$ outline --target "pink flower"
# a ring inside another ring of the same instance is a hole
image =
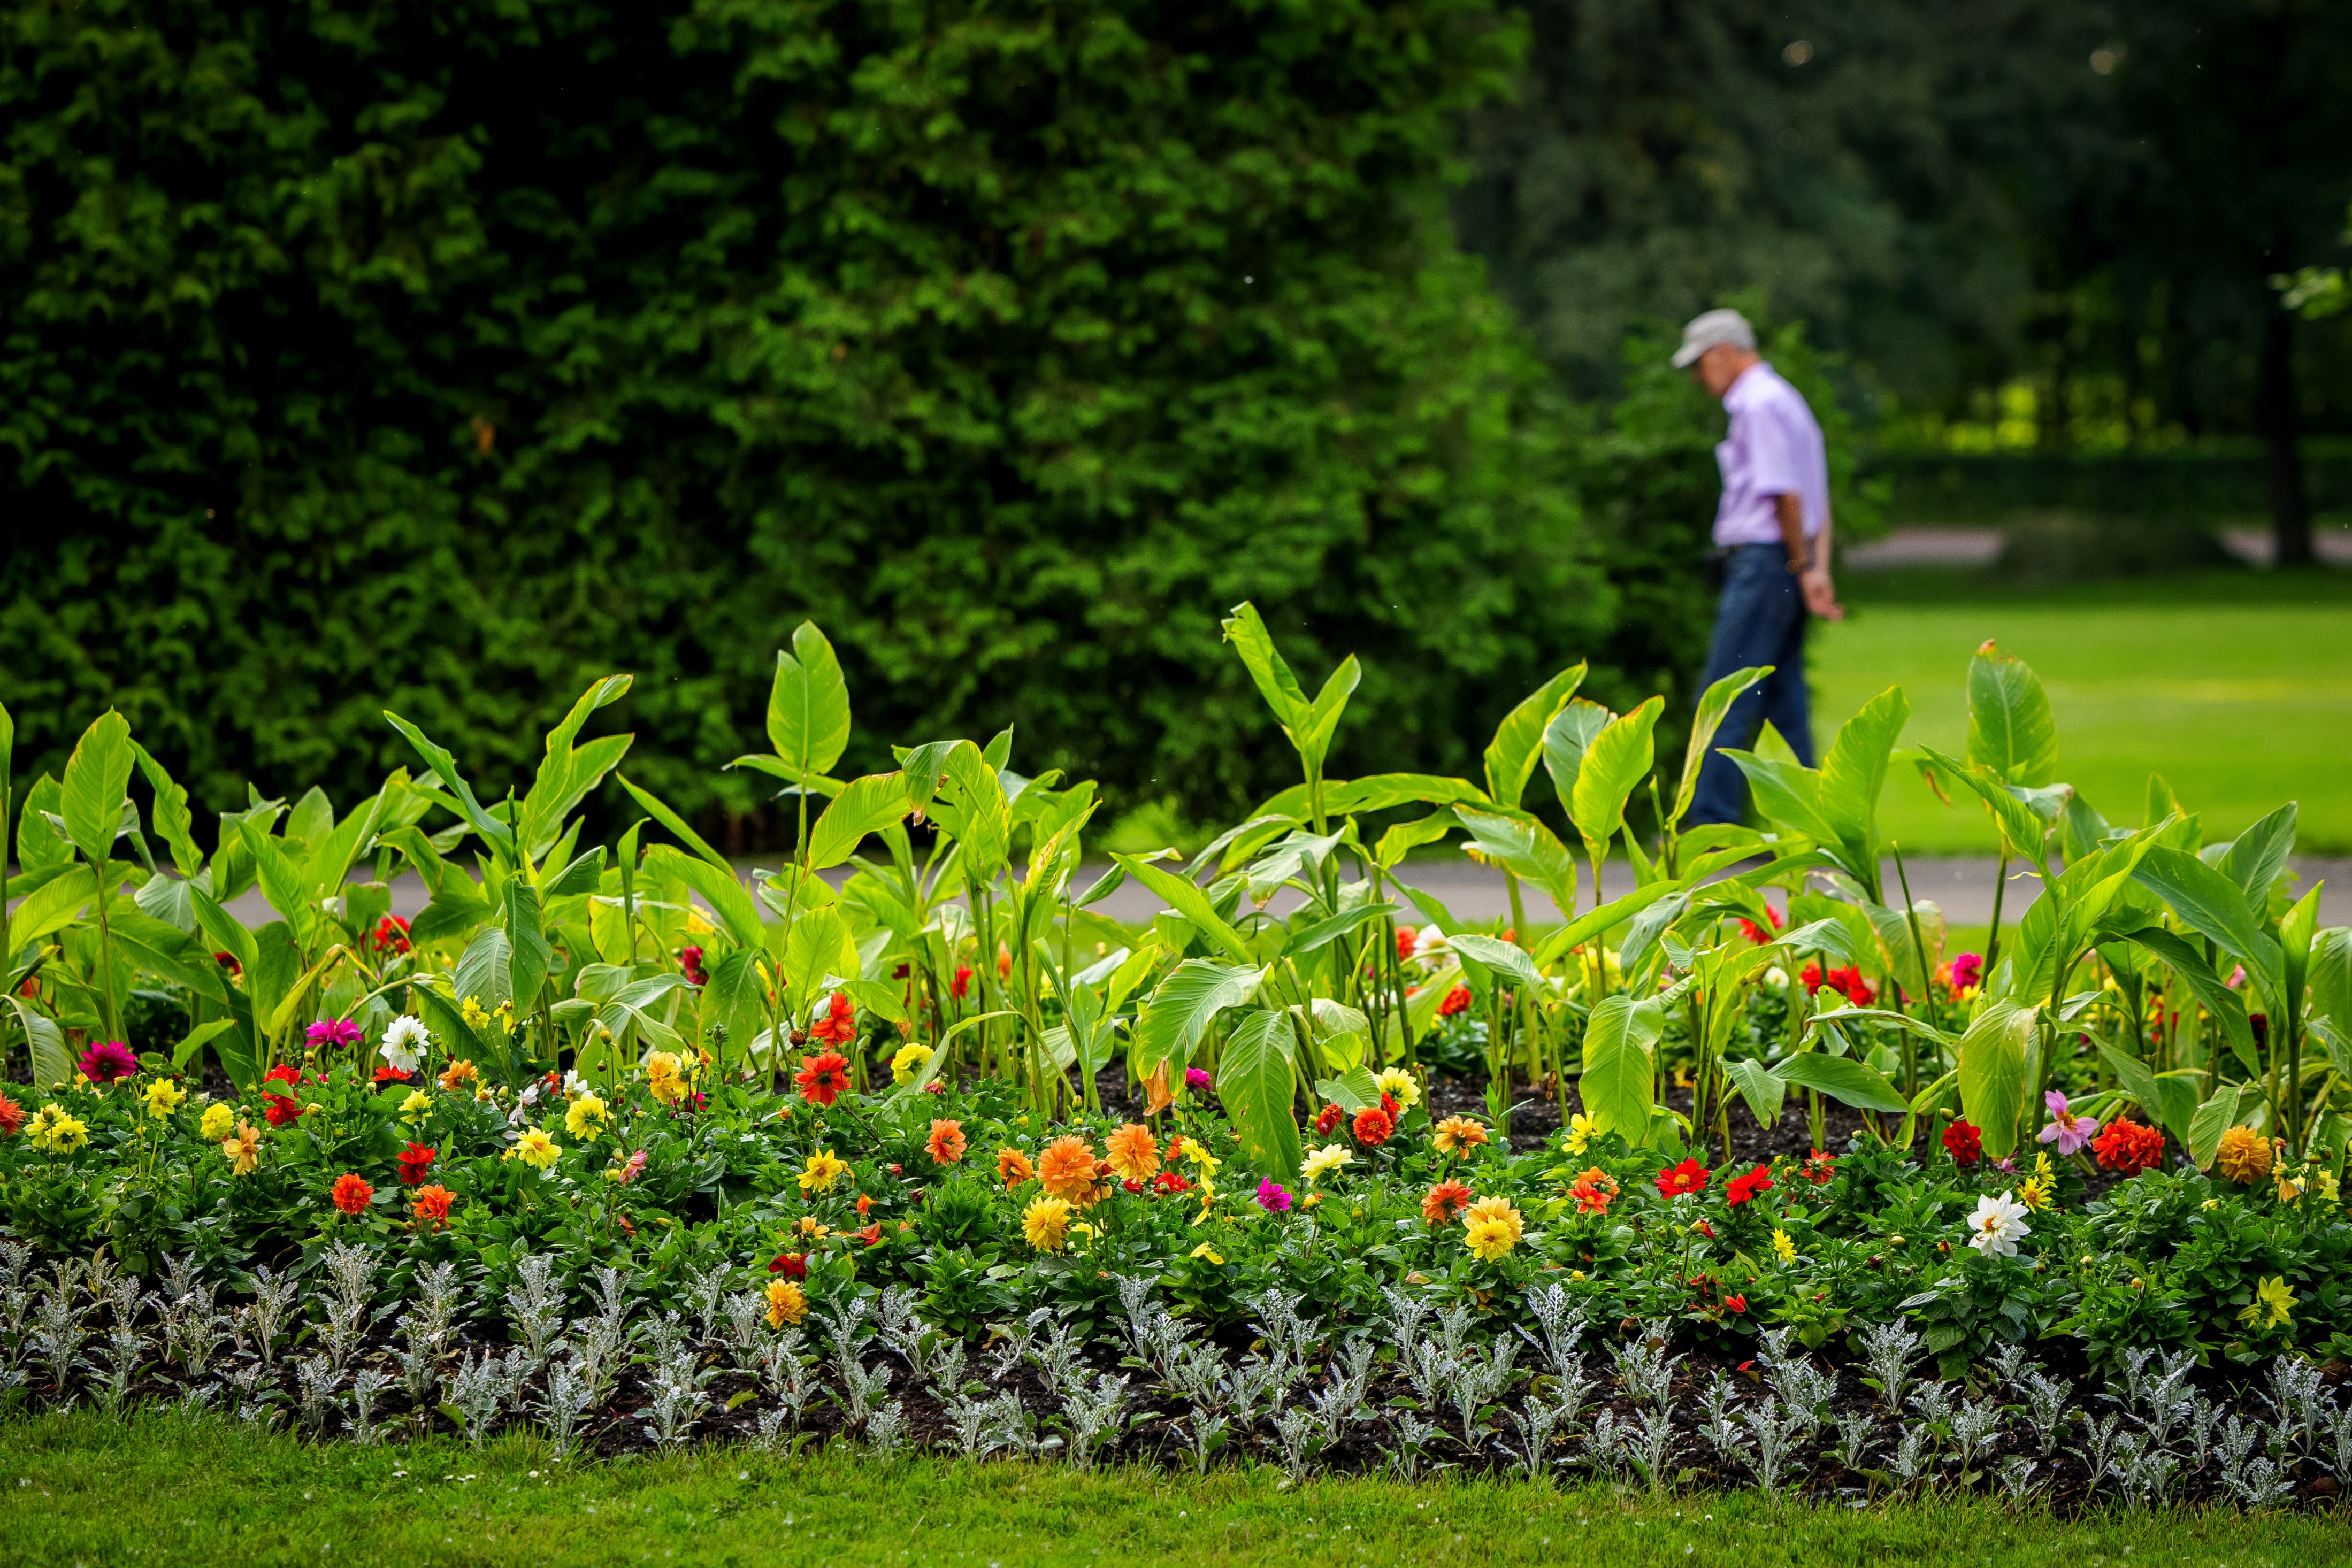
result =
[[[79,1061],[79,1071],[91,1083],[102,1088],[121,1078],[134,1076],[139,1070],[136,1057],[122,1041],[94,1043],[83,1051]]]
[[[1962,953],[1951,962],[1951,985],[1955,989],[1978,988],[1982,982],[1983,958],[1976,953]]]
[[[2063,1092],[2052,1090],[2045,1092],[2045,1104],[2053,1119],[2039,1134],[2039,1142],[2054,1143],[2061,1155],[2072,1155],[2091,1141],[2100,1125],[2096,1119],[2074,1114],[2070,1112],[2067,1097]]]
[[[362,1031],[355,1020],[344,1019],[314,1022],[306,1030],[307,1044],[312,1049],[356,1046],[362,1039]]]
[[[1294,1197],[1269,1177],[1263,1180],[1255,1198],[1262,1208],[1270,1214],[1276,1214],[1286,1211],[1292,1205]]]
[[[1213,1080],[1209,1071],[1197,1068],[1187,1068],[1185,1075],[1187,1090],[1197,1095],[1206,1095],[1213,1089]]]

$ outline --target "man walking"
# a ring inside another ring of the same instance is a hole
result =
[[[1733,703],[1716,736],[1715,747],[1748,748],[1767,718],[1807,767],[1814,762],[1803,659],[1807,614],[1842,619],[1830,571],[1831,518],[1824,438],[1803,396],[1759,355],[1753,328],[1737,309],[1708,310],[1689,322],[1673,361],[1722,402],[1730,419],[1727,437],[1716,449],[1723,488],[1712,536],[1725,574],[1703,687],[1740,668],[1771,665],[1774,673]],[[1687,821],[1693,825],[1742,821],[1747,781],[1732,760],[1709,750]]]

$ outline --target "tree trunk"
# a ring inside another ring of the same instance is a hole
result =
[[[2297,436],[2297,415],[2294,366],[2294,315],[2273,305],[2265,323],[2258,415],[2266,444],[2274,538],[2273,565],[2284,568],[2309,566],[2314,561],[2311,533]]]

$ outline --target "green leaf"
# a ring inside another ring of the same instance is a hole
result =
[[[767,731],[775,755],[802,779],[827,773],[845,750],[851,730],[852,717],[848,691],[834,649],[813,622],[804,621],[793,632],[791,652],[779,650],[767,715]]]
[[[1302,728],[1297,738],[1298,747],[1318,774],[1335,730],[1349,698],[1360,680],[1360,665],[1353,653],[1345,657],[1328,677],[1302,718]]]
[[[2175,1079],[2159,1080],[2145,1062],[2113,1045],[2102,1041],[2098,1049],[2126,1093],[2141,1107],[2146,1115],[2184,1145],[2189,1143],[2190,1117],[2194,1104],[2193,1092]],[[2178,1101],[2185,1096],[2190,1111],[2184,1113]],[[2168,1093],[2167,1089],[2179,1091],[2179,1096]]]
[[[1513,708],[1499,724],[1484,755],[1486,794],[1494,803],[1507,807],[1519,807],[1539,756],[1543,753],[1547,728],[1573,695],[1588,671],[1581,662],[1554,675]]]
[[[2240,1087],[2226,1084],[2198,1107],[2189,1124],[2188,1143],[2192,1162],[2201,1170],[2210,1168],[2223,1134],[2237,1121],[2240,1100]]]
[[[1205,959],[1185,959],[1171,970],[1139,1010],[1130,1051],[1134,1071],[1148,1080],[1164,1063],[1185,1066],[1219,1011],[1246,1004],[1265,973],[1263,969],[1223,965]]]
[[[2284,869],[2294,842],[2298,812],[2297,803],[2290,801],[2264,816],[2241,834],[2222,855],[2220,869],[2241,888],[2250,909],[2259,915],[2267,910],[2271,889]]]
[[[1823,814],[1820,803],[1821,774],[1790,761],[1762,757],[1750,751],[1724,747],[1719,754],[1731,758],[1748,779],[1758,811],[1771,824],[1822,844],[1838,844],[1839,833]]]
[[[651,817],[703,861],[733,877],[731,863],[694,831],[677,813],[656,797],[635,785],[624,775],[617,777],[624,789]]]
[[[1349,1069],[1335,1077],[1317,1081],[1313,1089],[1321,1099],[1340,1108],[1350,1114],[1379,1106],[1381,1095],[1380,1086],[1369,1068],[1359,1065]]]
[[[823,870],[845,862],[866,837],[905,818],[912,808],[903,774],[896,772],[862,777],[853,781],[828,804],[812,829],[807,862],[811,869]]]
[[[505,1062],[503,1047],[494,1051],[464,1019],[461,1004],[462,997],[453,999],[434,987],[412,981],[407,990],[444,1050],[452,1057],[486,1066]]]
[[[2049,823],[1989,769],[1966,768],[1931,747],[1922,746],[1919,753],[1954,780],[1979,796],[1993,816],[2005,849],[2013,855],[2021,855],[2046,870],[2046,845]]]
[[[967,740],[953,747],[944,767],[931,816],[957,840],[967,877],[982,881],[1008,863],[1012,829],[1010,805],[998,770],[989,765],[982,751]]]
[[[1564,810],[1572,809],[1575,784],[1587,749],[1617,716],[1603,706],[1578,697],[1564,704],[1545,729],[1542,738],[1542,760],[1557,798]]]
[[[1384,904],[1359,905],[1302,925],[1294,925],[1286,930],[1282,951],[1286,956],[1297,957],[1303,956],[1353,931],[1368,922],[1401,912],[1398,905]]]
[[[50,820],[61,816],[62,794],[58,782],[45,771],[24,795],[20,805],[16,833],[17,861],[23,872],[29,874],[65,864],[73,858],[73,848]]]
[[[1246,961],[1251,956],[1247,946],[1229,924],[1217,915],[1203,892],[1187,878],[1176,876],[1132,854],[1114,852],[1114,860],[1134,878],[1237,961]]]
[[[1836,831],[1850,858],[1849,868],[1874,899],[1885,902],[1880,892],[1875,814],[1892,749],[1910,716],[1907,702],[1900,687],[1891,687],[1867,704],[1841,728],[1821,769],[1819,791],[1820,814]]]
[[[649,873],[656,870],[675,874],[706,900],[721,926],[738,946],[755,948],[763,946],[766,932],[756,902],[730,868],[687,854],[669,845],[654,845],[645,852]]]
[[[188,1071],[192,1062],[196,1061],[203,1048],[215,1039],[234,1027],[234,1019],[215,1019],[196,1026],[176,1045],[172,1054],[174,1071],[184,1072]]]
[[[994,1019],[1017,1017],[1009,1009],[982,1013],[962,1019],[946,1030],[927,1062],[908,1083],[900,1087],[890,1098],[893,1105],[902,1105],[922,1094],[944,1064],[955,1040],[967,1031]]]
[[[634,737],[627,736],[604,737],[575,749],[575,740],[590,716],[628,692],[633,677],[625,674],[604,676],[589,686],[560,723],[545,735],[542,758],[520,809],[525,843],[536,856],[538,842],[553,833],[572,810],[622,759]]]
[[[515,879],[506,883],[504,903],[507,933],[511,953],[509,961],[509,992],[519,1014],[530,1009],[535,1003],[553,961],[553,950],[545,935],[539,890]]]
[[[2020,1116],[2026,1103],[2026,1040],[2034,1025],[2036,1009],[1997,1000],[1988,1005],[1958,1040],[1958,1084],[1964,1114],[1981,1130],[1984,1151],[1997,1159],[2011,1155],[2018,1145]]]
[[[154,796],[150,817],[156,831],[171,850],[174,864],[183,876],[192,878],[202,871],[205,859],[192,839],[193,815],[188,804],[188,794],[145,748],[133,740],[132,746],[139,766]]]
[[[1547,989],[1546,983],[1527,951],[1499,938],[1472,934],[1454,934],[1448,938],[1454,952],[1464,961],[1465,968],[1479,974],[1486,986],[1492,988],[1495,977],[1507,976],[1538,991]]]
[[[1570,813],[1592,861],[1604,858],[1608,844],[1623,823],[1624,807],[1632,793],[1648,775],[1654,758],[1653,731],[1663,708],[1663,697],[1653,696],[1630,713],[1613,720],[1594,737],[1583,755],[1573,787]]]
[[[92,866],[104,864],[121,826],[128,782],[134,761],[128,721],[111,708],[90,725],[75,747],[64,770],[61,802],[68,837]]]
[[[2001,654],[1989,639],[1970,660],[1968,679],[1969,715],[1967,751],[1969,765],[1990,768],[2003,783],[2027,787],[2044,786],[2054,779],[2058,746],[2056,731],[2046,693],[2037,676],[2019,657]]]
[[[1902,1114],[1909,1110],[1909,1103],[1884,1075],[1857,1058],[1809,1051],[1797,1053],[1778,1063],[1772,1073],[1786,1083],[1813,1090],[1859,1109]]]
[[[1668,821],[1678,825],[1693,802],[1700,774],[1714,737],[1732,704],[1748,689],[1772,674],[1773,665],[1736,670],[1709,685],[1699,702],[1686,746],[1681,778]]]
[[[808,911],[795,919],[786,939],[782,962],[786,988],[785,1002],[794,1018],[806,1019],[822,998],[818,995],[829,977],[845,980],[861,977],[862,968],[855,941],[838,908],[828,906]]]
[[[500,1005],[513,1002],[513,946],[505,929],[494,925],[478,932],[460,956],[452,974],[453,993],[460,1003],[470,998],[487,1012],[495,1012]]]
[[[10,1005],[26,1038],[35,1086],[38,1088],[55,1088],[71,1082],[77,1068],[67,1048],[64,1034],[56,1021],[11,993],[3,998]]]
[[[1290,668],[1280,653],[1254,603],[1245,601],[1232,608],[1222,628],[1224,639],[1234,644],[1255,685],[1284,728],[1296,737],[1310,706]]]
[[[1534,958],[1538,968],[1546,967],[1581,945],[1601,936],[1658,902],[1684,890],[1684,883],[1675,881],[1653,882],[1579,917],[1547,937]]]
[[[1654,1095],[1654,1066],[1649,1048],[1658,1039],[1664,1025],[1664,1007],[1655,997],[1638,1002],[1620,991],[1594,1005],[1587,1023],[1579,1093],[1586,1111],[1604,1133],[1616,1133],[1635,1145],[1645,1140]]]
[[[1391,870],[1404,860],[1412,850],[1441,840],[1458,826],[1458,821],[1449,813],[1440,812],[1405,823],[1396,824],[1385,830],[1374,849],[1374,862],[1384,871]]]
[[[1260,1174],[1288,1183],[1297,1181],[1302,1156],[1301,1141],[1294,1113],[1296,1040],[1286,1014],[1256,1009],[1244,1016],[1227,1040],[1217,1063],[1216,1091],[1249,1165]]]
[[[1550,829],[1535,817],[1522,812],[1507,813],[1458,804],[1454,813],[1470,833],[1478,851],[1546,892],[1565,920],[1575,918],[1578,879],[1575,864],[1567,848]]]
[[[2147,849],[2134,871],[2134,878],[2166,902],[2185,925],[2215,942],[2263,981],[2270,997],[2281,998],[2284,983],[2283,956],[2277,943],[2263,933],[2242,889],[2234,881],[2185,851],[2159,846]]]
[[[1784,1105],[1787,1085],[1759,1061],[1749,1057],[1727,1061],[1725,1066],[1726,1075],[1739,1092],[1759,1126],[1769,1128],[1776,1124]]]
[[[457,800],[462,817],[486,841],[511,859],[514,853],[514,835],[506,824],[491,817],[481,806],[469,784],[458,774],[452,753],[429,739],[416,726],[387,709],[383,711],[385,719],[408,740],[437,779]]]
[[[725,1048],[721,1059],[746,1060],[767,1020],[766,983],[760,976],[755,951],[740,948],[723,955],[713,967],[699,999],[699,1019],[706,1036],[715,1025],[725,1029]]]
[[[88,864],[76,864],[54,876],[22,901],[9,917],[9,940],[18,950],[44,939],[70,924],[98,894],[98,873]],[[0,955],[1,961],[14,955]]]

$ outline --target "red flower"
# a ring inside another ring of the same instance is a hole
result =
[[[1744,1314],[1748,1309],[1744,1293],[1731,1296],[1726,1299],[1724,1304],[1727,1311],[1736,1314]]]
[[[1747,1174],[1731,1178],[1726,1188],[1727,1202],[1731,1207],[1738,1207],[1750,1201],[1757,1194],[1772,1188],[1775,1184],[1770,1180],[1769,1166],[1760,1164]]]
[[[836,1046],[845,1045],[856,1038],[854,1006],[845,993],[835,992],[832,997],[827,1012],[812,1022],[809,1032],[815,1040]]]
[[[1456,985],[1441,1002],[1437,1015],[1442,1018],[1454,1016],[1467,1010],[1471,1004],[1472,998],[1469,989],[1465,986]]]
[[[1670,1197],[1700,1192],[1708,1185],[1709,1172],[1692,1158],[1687,1157],[1676,1166],[1662,1169],[1655,1177],[1655,1184],[1662,1196]]]
[[[1345,1113],[1339,1105],[1328,1103],[1318,1112],[1315,1121],[1315,1127],[1318,1135],[1327,1135],[1344,1120]]]
[[[1763,946],[1770,940],[1769,935],[1752,921],[1743,918],[1738,921],[1739,928],[1752,945]],[[1767,912],[1770,925],[1774,931],[1781,930],[1783,923],[1780,912],[1768,905]]]
[[[1943,1133],[1941,1142],[1956,1163],[1962,1167],[1973,1166],[1980,1162],[1982,1152],[1980,1130],[1963,1119],[1956,1119]]]
[[[2161,1132],[2126,1116],[2117,1116],[2092,1143],[2099,1165],[2128,1177],[2158,1166],[2162,1160],[2164,1139]]]
[[[881,1226],[877,1221],[854,1233],[860,1239],[864,1240],[869,1248],[881,1245]]]
[[[1810,995],[1813,995],[1825,986],[1844,995],[1854,1006],[1867,1006],[1874,999],[1875,992],[1855,966],[1846,966],[1823,972],[1818,962],[1808,963],[1801,973],[1801,978]]]
[[[959,965],[955,971],[950,986],[951,999],[960,1000],[966,999],[973,976],[973,970],[970,966]]]
[[[236,956],[226,951],[217,951],[213,956],[217,964],[229,971],[232,976],[241,974],[241,963]],[[27,980],[25,994],[32,995],[33,981]]]
[[[1432,1186],[1423,1199],[1422,1210],[1425,1222],[1433,1226],[1449,1224],[1461,1210],[1474,1202],[1474,1194],[1466,1185],[1453,1181],[1443,1181]]]
[[[848,1088],[847,1060],[837,1052],[827,1051],[807,1059],[794,1079],[803,1094],[814,1104],[827,1108]]]
[[[422,1186],[413,1193],[410,1200],[412,1216],[426,1228],[446,1222],[454,1195],[450,1190],[437,1185]]]
[[[1394,1132],[1394,1118],[1388,1111],[1379,1108],[1370,1108],[1357,1113],[1352,1124],[1352,1130],[1356,1140],[1369,1147],[1377,1147],[1388,1141]]]
[[[304,1113],[305,1107],[297,1101],[283,1095],[265,1091],[263,1094],[266,1119],[272,1127],[281,1127],[297,1121]]]
[[[1411,959],[1413,956],[1417,933],[1416,928],[1409,925],[1401,925],[1396,928],[1396,939],[1397,957],[1401,962]]]
[[[364,1211],[370,1204],[373,1192],[372,1186],[357,1174],[348,1173],[338,1177],[332,1186],[331,1196],[334,1206],[345,1215],[355,1216]]]
[[[437,1152],[435,1148],[410,1142],[397,1157],[399,1181],[403,1186],[415,1186],[423,1183]]]
[[[13,1136],[19,1131],[26,1118],[26,1113],[22,1107],[7,1098],[5,1092],[0,1092],[0,1137]]]
[[[806,1253],[781,1253],[769,1262],[768,1271],[773,1274],[780,1274],[788,1280],[798,1281],[804,1279],[807,1273]]]
[[[266,1073],[263,1082],[281,1082],[296,1087],[299,1086],[303,1080],[299,1069],[290,1064],[281,1063]]]
[[[700,987],[707,985],[708,977],[703,967],[704,949],[698,946],[687,946],[680,948],[679,957],[683,977],[690,986]]]
[[[411,950],[408,919],[393,915],[387,915],[380,920],[369,941],[378,953],[388,956],[404,955]]]
[[[1822,1185],[1832,1180],[1834,1175],[1834,1158],[1820,1149],[1813,1149],[1802,1164],[1800,1173],[1815,1185]]]
[[[1191,1190],[1192,1183],[1173,1170],[1162,1170],[1152,1179],[1152,1186],[1156,1190],[1171,1193],[1181,1193]]]
[[[412,1075],[387,1063],[379,1066],[374,1071],[373,1083],[379,1087],[388,1083],[407,1082]]]

